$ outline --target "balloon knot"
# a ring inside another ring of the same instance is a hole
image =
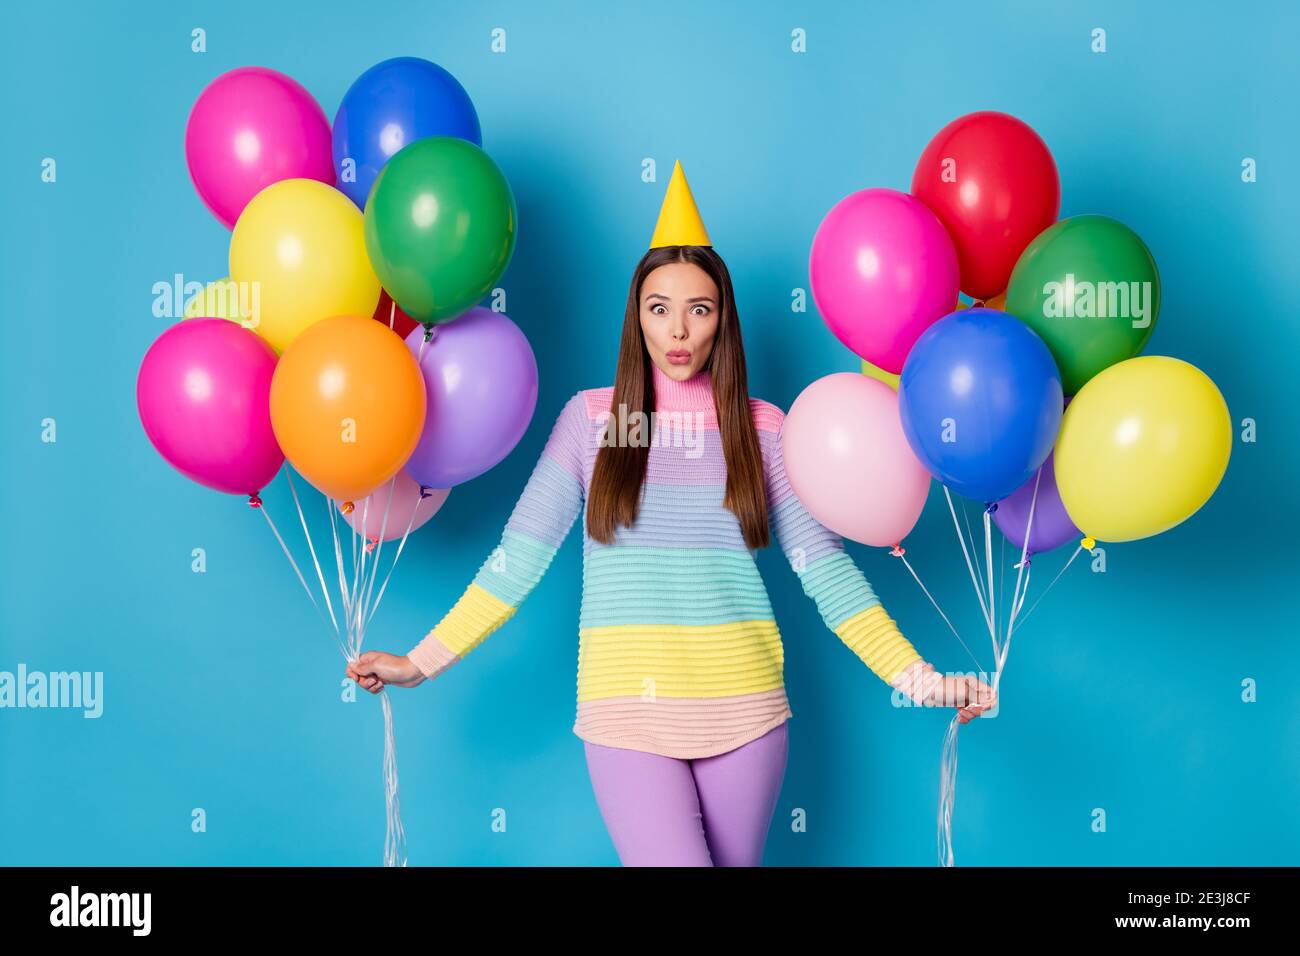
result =
[[[1023,567],[1027,567],[1031,565],[1031,556],[1026,556],[1022,561],[1015,564],[1013,568],[1018,570]]]
[[[905,553],[905,549],[901,547],[901,543],[897,543],[890,551],[891,556],[899,557],[903,557]]]
[[[372,538],[366,541],[366,553],[373,553],[377,543],[378,538]]]
[[[429,487],[421,485],[420,490],[420,499],[431,497],[432,491]]]
[[[255,509],[261,507],[263,503],[259,494],[253,493],[255,494],[250,495],[248,501],[248,506]]]
[[[355,506],[352,501],[344,501],[341,506],[342,513],[345,515],[349,515],[353,513]]]
[[[427,343],[433,339],[435,328],[433,324],[429,324],[425,326],[424,338],[424,342]]]
[[[1081,541],[1081,546],[1085,549],[1091,551],[1095,547],[1096,543],[1095,539],[1090,536],[1086,536]]]
[[[986,509],[987,513],[991,515],[998,509],[998,503],[994,502],[988,505]]]

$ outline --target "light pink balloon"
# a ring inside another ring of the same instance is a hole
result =
[[[899,418],[897,394],[886,384],[857,372],[842,372],[822,377],[803,389],[783,421],[781,444],[786,474],[797,497],[818,522],[843,537],[872,546],[889,547],[897,544],[914,528],[926,503],[931,477],[909,447]]]
[[[262,67],[240,67],[220,75],[202,91],[191,109],[185,132],[185,152],[190,175],[201,199],[225,226],[231,229],[246,204],[266,186],[290,178],[309,178],[335,186],[331,129],[322,107],[302,85],[285,74]]]
[[[896,190],[876,188],[857,191],[837,203],[822,221],[814,237],[809,260],[810,282],[816,306],[830,330],[854,353],[890,373],[899,373],[913,344],[929,326],[955,309],[958,299],[960,275],[955,245],[937,216],[920,200]]]
[[[352,528],[362,532],[362,519],[365,515],[364,536],[371,541],[377,541],[383,530],[383,541],[399,540],[407,530],[408,521],[412,533],[429,521],[447,500],[451,489],[429,489],[428,496],[421,498],[421,487],[403,468],[392,481],[385,482],[368,498],[354,502],[354,510],[344,518]],[[385,528],[385,508],[389,511]],[[392,491],[392,502],[389,506],[390,487]]]

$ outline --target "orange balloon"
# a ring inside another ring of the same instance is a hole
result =
[[[983,301],[984,308],[985,307],[1002,311],[1006,311],[1006,294],[1005,290],[997,295]],[[969,307],[964,303],[959,300],[954,310],[959,311]]]
[[[340,316],[313,323],[296,336],[278,361],[269,392],[272,427],[285,457],[316,488],[336,500],[351,502],[366,497],[400,470],[420,440],[426,414],[426,389],[419,366],[399,335],[370,317]]]

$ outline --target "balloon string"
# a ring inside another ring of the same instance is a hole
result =
[[[945,485],[945,492],[972,581],[989,627],[996,661],[992,689],[996,697],[1018,613],[1027,595],[1031,562],[1027,556],[1029,538],[1032,526],[1041,474],[1040,466],[1032,496],[1020,562],[1016,566],[1018,572],[1009,609],[1006,639],[1000,642],[998,638],[999,622],[995,605],[991,604],[994,575],[992,563],[991,524],[992,507],[986,509],[983,516],[990,605],[985,605],[971,558],[958,523],[950,492]],[[958,736],[960,714],[952,718],[945,734],[941,752],[939,797],[937,815],[938,866],[955,867],[952,833],[952,821],[955,805],[958,761]],[[1003,576],[1005,572],[1005,548],[1000,563]]]
[[[397,563],[400,558],[412,529],[419,506],[418,502],[410,516],[407,527],[404,532],[390,566],[366,619],[367,625],[378,609]],[[427,495],[427,489],[421,485],[421,502]]]
[[[351,620],[351,612],[348,597],[341,545],[337,526],[336,513],[337,506],[333,498],[326,497],[326,504],[329,511],[338,576],[339,588],[344,615],[347,620]]]
[[[963,640],[948,616],[943,610],[907,559],[901,546],[896,545],[891,554],[899,558],[951,631],[981,672],[985,672],[985,668]]]
[[[965,501],[959,498],[958,501],[962,518],[966,529],[967,540],[970,542],[972,555],[975,551],[975,537],[969,522],[968,511]],[[991,604],[991,598],[985,590],[983,580],[978,577],[976,579],[976,587],[980,594],[984,595],[985,601]]]
[[[986,622],[989,620],[988,608],[984,600],[967,546],[960,527],[957,521],[956,511],[952,499],[951,494],[947,486],[943,486],[945,494],[953,520],[955,530],[962,548],[964,558]]]
[[[407,856],[406,839],[400,811],[400,801],[395,739],[391,702],[387,691],[383,689],[380,693],[384,723],[384,739],[383,774],[386,808],[386,832],[384,848],[384,867],[407,867]]]
[[[290,469],[286,468],[286,476],[292,496],[304,533],[326,604],[329,611],[330,619],[337,639],[340,633],[323,573],[308,527],[292,477]]]
[[[997,607],[994,603],[993,582],[991,516],[997,505],[993,504],[984,510],[982,517],[984,538],[984,545],[987,580],[987,591],[989,603],[989,612],[988,627],[996,655],[997,640],[996,636],[998,616]]]
[[[382,772],[386,811],[386,827],[383,860],[384,867],[407,866],[406,838],[400,812],[399,785],[391,701],[385,689],[380,693],[384,722],[384,748]],[[371,496],[367,496],[361,510],[360,533],[352,522],[354,560],[351,591],[353,595],[348,627],[349,637],[349,662],[355,662],[360,655],[369,618],[365,610],[367,550],[365,546]],[[331,509],[341,589],[345,581],[341,549],[337,540],[337,525],[333,523],[333,513]],[[389,489],[389,498],[385,511],[378,549],[385,535],[395,479]],[[377,568],[381,550],[377,551],[372,566]]]
[[[999,572],[998,595],[999,610],[1002,606],[1002,597],[1004,593],[1006,564],[1005,560],[1006,542],[1006,535],[1002,535],[999,556]],[[1001,629],[1002,623],[1000,619],[1001,613],[1000,610],[998,625]]]
[[[1036,599],[1027,611],[1019,619],[1016,624],[1016,628],[1022,627],[1032,612],[1065,572],[1078,555],[1087,549],[1080,543],[1046,588]]]
[[[390,298],[391,305],[390,312],[390,320],[389,324],[390,330],[395,330],[395,315],[396,305],[394,300]]]
[[[265,506],[258,497],[256,506],[262,514],[303,587],[322,622],[329,629],[329,623],[297,563]]]
[[[337,644],[346,661],[353,664],[358,656],[364,628],[359,615],[354,621],[349,610],[346,646],[342,640],[311,535],[290,475],[290,486],[326,602],[331,606],[330,620],[326,619],[306,578],[260,498],[254,495],[249,503],[260,510],[323,623],[328,629],[332,623]],[[395,741],[391,703],[386,692],[381,692],[384,726],[383,780],[386,806],[386,831],[383,860],[384,866],[407,866],[406,838],[401,819]],[[346,610],[349,604],[343,565],[344,561],[332,500],[327,498],[340,588],[340,597]],[[354,558],[354,572],[364,574],[364,549],[359,562]],[[353,589],[355,594],[358,580],[354,576]],[[364,528],[365,516],[363,508],[362,524]],[[353,554],[357,554],[354,541]]]
[[[355,526],[349,523],[349,527],[351,532],[351,562],[352,574],[355,574],[355,570],[358,562],[357,548],[358,544],[358,539]],[[346,599],[350,610],[352,606],[350,589],[348,589],[348,593]]]
[[[1029,510],[1020,561],[1016,564],[1017,574],[1006,634],[1000,651],[998,664],[994,675],[993,694],[997,694],[1003,667],[1018,613],[1027,595],[1029,580],[1030,560],[1028,556],[1028,547],[1031,535],[1042,471],[1041,464],[1037,473]],[[1022,574],[1024,578],[1022,590],[1021,583]]]
[[[388,497],[372,564],[372,569],[363,594],[359,628],[362,634],[370,618],[367,614],[373,592],[374,583],[378,570],[386,537],[391,506],[397,479],[397,474],[393,475],[388,488]],[[358,640],[357,646],[359,651],[362,642]]]
[[[958,759],[958,743],[959,713],[950,720],[942,745],[940,769],[940,790],[937,827],[938,857],[940,866],[953,867],[955,863],[952,840],[952,820],[955,803]]]
[[[359,655],[355,642],[357,633],[361,626],[360,613],[361,586],[364,579],[368,552],[365,546],[365,529],[368,525],[368,519],[371,497],[367,495],[361,508],[360,533],[353,525],[354,535],[360,535],[361,543],[359,550],[359,563],[355,568],[351,587],[353,616],[348,625],[349,649],[353,658]]]
[[[384,720],[384,751],[382,772],[386,810],[386,829],[383,862],[384,867],[407,866],[406,839],[401,817],[395,738],[390,697],[384,689],[380,694]],[[373,609],[366,613],[382,554],[397,477],[395,474],[390,483],[380,532],[369,574],[366,569],[368,548],[364,544],[367,534],[370,502],[373,495],[367,497],[362,507],[360,561],[353,582],[356,604],[355,618],[350,619],[349,642],[353,660],[360,656],[367,627],[373,616]],[[403,541],[403,545],[414,521],[414,508]],[[401,552],[400,546],[394,558],[394,566]]]

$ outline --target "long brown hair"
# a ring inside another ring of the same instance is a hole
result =
[[[747,546],[752,550],[769,546],[768,514],[761,450],[750,408],[743,343],[731,280],[725,263],[710,246],[668,246],[649,249],[635,269],[628,296],[611,404],[611,428],[620,406],[627,415],[656,409],[651,364],[640,323],[640,295],[645,278],[659,266],[676,261],[696,264],[712,278],[719,291],[719,325],[709,358],[703,368],[709,370],[727,474],[723,505],[737,516]],[[609,440],[598,449],[588,496],[587,531],[593,539],[609,545],[613,542],[617,525],[631,526],[636,519],[651,449],[648,442],[620,444]]]

